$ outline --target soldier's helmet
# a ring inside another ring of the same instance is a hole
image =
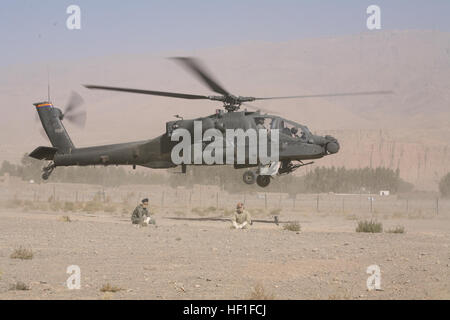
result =
[[[143,198],[141,202],[144,203],[142,204],[147,203],[148,205],[149,199],[148,198],[144,198],[144,200]]]
[[[294,135],[296,135],[298,133],[298,129],[296,127],[292,127],[291,129],[291,133]]]

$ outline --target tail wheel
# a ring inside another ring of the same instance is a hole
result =
[[[243,175],[243,180],[246,184],[250,185],[255,183],[256,179],[256,175],[255,172],[248,170],[250,171],[246,171]]]
[[[258,185],[258,186],[263,187],[263,188],[268,186],[269,185],[271,181],[271,177],[267,175],[258,175],[256,181]]]

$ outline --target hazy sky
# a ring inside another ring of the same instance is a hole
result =
[[[312,1],[288,0],[272,1],[262,0],[216,1],[212,0],[156,1],[132,0],[128,1],[118,0],[98,1],[76,0],[67,1],[57,0],[1,0],[0,5],[0,66],[15,64],[32,63],[36,61],[63,60],[115,54],[158,53],[177,50],[189,51],[195,49],[235,45],[250,41],[278,42],[309,37],[354,34],[368,31],[366,27],[366,8],[372,4],[381,6],[382,29],[431,29],[450,32],[450,0],[370,0],[330,0]],[[66,25],[67,15],[66,10],[71,3],[81,7],[81,30],[67,30]]]

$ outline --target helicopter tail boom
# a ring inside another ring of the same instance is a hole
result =
[[[53,156],[56,151],[59,153],[70,153],[75,147],[68,134],[62,122],[62,115],[61,111],[57,108],[55,108],[51,102],[43,102],[34,104],[38,113],[41,122],[46,134],[50,141],[52,145],[56,150],[52,150]]]

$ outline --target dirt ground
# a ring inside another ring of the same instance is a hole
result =
[[[61,218],[66,214],[55,212],[24,212],[18,209],[0,209],[0,299],[249,299],[254,286],[262,286],[265,292],[277,299],[450,299],[450,219],[446,216],[429,219],[396,219],[382,220],[385,230],[398,225],[405,226],[405,234],[380,233],[374,234],[355,232],[357,220],[340,217],[308,215],[282,212],[281,220],[299,220],[302,232],[289,231],[272,223],[255,222],[250,230],[231,230],[229,221],[201,221],[194,219],[175,220],[170,210],[156,214],[157,225],[140,228],[132,226],[127,216],[102,213],[90,214],[79,212],[69,214],[71,222],[64,222]],[[375,264],[381,268],[381,290],[367,291],[367,267]],[[66,285],[67,269],[71,265],[78,265],[81,271],[81,289],[69,290]],[[34,258],[27,260],[10,258],[13,251],[21,246],[33,250]],[[25,283],[30,290],[11,290],[11,285],[20,281]],[[103,292],[99,289],[108,283],[121,289],[117,292]]]

